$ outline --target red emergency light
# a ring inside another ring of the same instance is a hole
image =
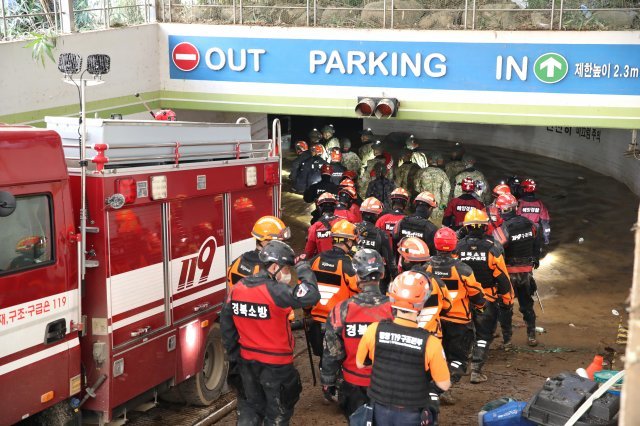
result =
[[[278,163],[272,163],[270,164],[266,164],[264,167],[264,178],[265,184],[275,184],[279,183]]]
[[[388,118],[396,116],[399,102],[396,98],[381,98],[359,97],[355,110],[356,114],[360,117],[369,117],[374,116],[378,118]]]
[[[137,198],[137,188],[135,180],[132,178],[124,178],[120,179],[117,179],[115,183],[116,187],[116,192],[122,194],[125,199],[125,204],[131,204],[135,202]]]

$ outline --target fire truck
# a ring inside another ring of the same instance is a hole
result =
[[[103,424],[125,415],[128,410],[174,387],[189,404],[209,405],[220,395],[227,373],[218,320],[226,289],[225,269],[236,256],[255,247],[250,232],[253,222],[265,214],[280,214],[281,158],[279,152],[279,122],[273,122],[272,139],[252,140],[250,123],[243,119],[231,124],[158,121],[89,119],[80,124],[78,118],[46,117],[47,129],[0,125],[0,425],[10,425],[35,414],[55,416],[81,407],[84,419]]]

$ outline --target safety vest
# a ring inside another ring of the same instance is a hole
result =
[[[370,383],[371,367],[369,366],[359,370],[356,365],[356,356],[359,344],[362,337],[371,323],[393,318],[391,304],[388,302],[375,306],[363,306],[353,302],[347,304],[347,311],[342,330],[342,336],[346,356],[342,365],[343,377],[345,381],[353,385],[368,387]]]
[[[544,208],[541,200],[536,199],[531,201],[521,198],[518,203],[517,214],[521,216],[525,217],[530,220],[535,224],[539,223],[542,218]]]
[[[357,242],[357,246],[361,248],[367,248],[372,249],[376,251],[380,254],[382,253],[382,238],[380,234],[382,231],[369,222],[362,222],[357,224],[358,235]]]
[[[422,328],[411,328],[402,326],[389,321],[383,321],[378,324],[376,332],[375,349],[375,357],[372,368],[371,379],[368,395],[372,401],[390,407],[402,407],[412,409],[422,409],[429,397],[428,391],[431,380],[431,373],[425,370],[425,355],[427,343],[430,334]]]
[[[481,210],[485,207],[481,202],[472,196],[467,194],[463,194],[463,195],[454,199],[450,201],[450,206],[447,207],[445,214],[445,216],[448,212],[454,216],[454,222],[453,226],[457,228],[461,227],[463,224],[465,215],[472,209],[475,208]]]
[[[288,314],[292,311],[291,307],[283,308],[276,305],[268,289],[269,280],[255,286],[246,286],[242,280],[233,287],[229,301],[233,314],[233,320],[239,335],[240,355],[244,360],[280,365],[293,363],[294,340],[288,320]]]
[[[320,254],[313,259],[311,267],[316,277],[321,298],[319,302],[312,308],[311,315],[314,320],[320,322],[325,323],[329,313],[337,303],[347,299],[356,294],[357,288],[357,284],[355,274],[350,276],[345,273],[345,267],[344,262],[351,262],[350,256],[338,249],[333,249]]]
[[[229,288],[238,283],[244,277],[253,275],[262,269],[263,269],[263,265],[259,259],[257,250],[253,250],[242,254],[229,266],[227,277]]]
[[[529,272],[532,270],[531,265],[535,240],[535,227],[529,219],[521,216],[516,216],[507,220],[503,225],[507,228],[508,240],[505,246],[505,259],[509,272]]]
[[[444,291],[436,279],[430,276],[430,278],[432,289],[432,293],[425,303],[423,308],[418,315],[418,325],[431,333],[437,337],[442,338],[442,329],[440,321],[440,317],[444,304],[447,303],[447,311],[451,308],[450,302],[445,300]],[[431,275],[431,273],[426,274]]]
[[[489,267],[490,257],[490,250],[494,247],[494,243],[487,239],[481,239],[470,237],[466,237],[457,244],[456,251],[460,260],[469,266],[473,270],[476,280],[482,287],[488,300],[492,301],[496,300],[496,288],[493,270]]]

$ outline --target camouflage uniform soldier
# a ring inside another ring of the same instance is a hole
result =
[[[445,171],[451,183],[454,183],[454,179],[461,171],[465,169],[464,165],[461,161],[465,153],[465,149],[461,142],[456,142],[455,146],[451,154],[451,161],[445,165]]]
[[[418,165],[420,168],[424,168],[428,167],[428,163],[427,156],[423,151],[421,151],[419,146],[414,135],[410,135],[405,142],[406,148],[412,151],[411,162]]]
[[[372,129],[368,128],[361,131],[361,142],[362,144],[358,152],[360,158],[362,163],[362,172],[363,172],[369,160],[374,158],[373,147],[373,143],[372,139],[373,135]]]
[[[334,148],[340,148],[340,143],[337,137],[335,137],[335,129],[332,123],[328,125],[325,125],[322,129],[322,133],[323,139],[322,143],[325,145],[325,149],[329,152]]]
[[[351,151],[351,142],[349,138],[344,138],[341,140],[342,148],[342,164],[346,169],[357,173],[358,175],[360,172],[362,167],[362,163],[360,159],[357,154]]]
[[[362,198],[367,198],[366,193],[369,183],[372,179],[372,173],[376,164],[379,163],[383,163],[386,168],[386,173],[385,177],[388,179],[393,180],[393,165],[394,165],[392,157],[388,153],[384,152],[381,141],[375,141],[372,145],[373,158],[367,162],[363,172],[361,175],[358,183],[359,187],[359,193]]]
[[[475,158],[469,155],[465,155],[463,162],[466,168],[455,177],[454,190],[453,198],[456,198],[463,194],[463,192],[460,184],[467,176],[474,180],[475,184],[475,193],[478,199],[486,204],[489,204],[491,200],[490,191],[488,188],[488,183],[483,173],[475,168]]]
[[[391,211],[391,194],[396,188],[396,186],[392,180],[387,178],[385,174],[388,174],[387,169],[384,163],[379,161],[380,162],[375,163],[373,170],[373,176],[366,191],[366,198],[374,197],[383,203],[384,212]]]
[[[414,188],[414,178],[421,169],[420,167],[411,160],[414,153],[409,149],[406,148],[402,150],[401,157],[402,164],[397,169],[395,172],[395,176],[394,180],[397,187],[401,187],[407,190],[412,197],[418,193],[413,194]]]
[[[424,169],[419,170],[415,177],[415,192],[420,193],[426,191],[434,194],[438,206],[434,208],[430,218],[434,224],[440,226],[442,222],[444,211],[448,203],[451,189],[451,184],[446,174],[438,165],[444,162],[442,155],[439,153],[430,153],[428,158],[429,160],[429,167]]]

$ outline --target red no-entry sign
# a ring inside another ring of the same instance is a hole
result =
[[[191,71],[195,69],[199,64],[200,56],[199,52],[196,47],[192,44],[187,42],[181,42],[174,47],[172,54],[172,58],[173,62],[178,69],[182,71]]]

